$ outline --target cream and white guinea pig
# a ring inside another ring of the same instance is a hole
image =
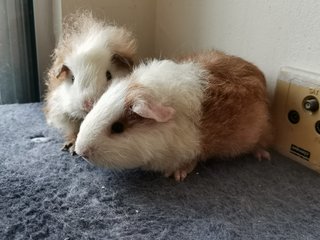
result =
[[[136,41],[130,32],[124,28],[109,25],[105,22],[94,18],[90,12],[78,12],[66,18],[63,25],[63,31],[62,36],[53,54],[53,63],[48,73],[48,77],[46,82],[48,89],[45,98],[45,105],[44,110],[48,124],[61,129],[65,136],[66,141],[63,149],[68,150],[73,153],[75,140],[82,120],[91,109],[94,104],[111,84],[114,78],[123,77],[132,71],[133,63],[136,51]]]
[[[81,126],[75,146],[75,151],[86,159],[95,164],[115,169],[139,168],[163,172],[167,176],[173,175],[177,181],[182,181],[194,168],[198,161],[214,157],[233,157],[243,154],[252,153],[259,159],[264,158],[269,159],[271,155],[265,150],[269,145],[272,137],[265,78],[261,71],[254,65],[240,58],[226,55],[220,52],[213,51],[190,56],[176,62],[168,60],[153,60],[136,68],[126,80],[116,80],[104,94],[84,120]]]

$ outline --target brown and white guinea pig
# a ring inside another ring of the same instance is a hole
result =
[[[259,158],[270,158],[269,154],[265,149],[269,146],[271,139],[271,129],[265,78],[261,71],[254,65],[240,58],[226,55],[220,52],[213,51],[191,56],[177,62],[166,60],[153,60],[136,68],[126,81],[117,80],[111,84],[110,88],[100,99],[82,123],[75,146],[75,151],[86,159],[98,165],[116,169],[139,168],[163,172],[167,176],[173,175],[177,181],[182,181],[194,168],[198,161],[214,157],[233,157],[251,152]]]
[[[110,85],[114,78],[125,76],[132,71],[133,63],[136,51],[136,41],[130,32],[124,28],[108,25],[106,22],[95,19],[90,12],[78,12],[66,18],[63,25],[63,31],[62,36],[53,54],[53,63],[48,73],[48,77],[46,82],[48,89],[45,98],[45,105],[44,110],[48,124],[61,129],[65,136],[66,140],[63,150],[68,150],[73,154],[74,144],[81,123],[83,119],[95,103]]]

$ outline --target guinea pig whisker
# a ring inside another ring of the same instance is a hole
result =
[[[92,167],[93,165],[93,163],[84,157],[81,157],[81,158],[91,165]]]

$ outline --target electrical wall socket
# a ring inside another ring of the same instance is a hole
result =
[[[286,67],[281,69],[278,79],[273,104],[273,118],[275,129],[275,149],[282,154],[296,161],[319,172],[320,172],[320,112],[319,108],[320,96],[320,75],[288,67]]]

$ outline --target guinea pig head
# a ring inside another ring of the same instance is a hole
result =
[[[83,30],[81,34],[77,34],[71,35],[68,44],[69,48],[66,53],[61,53],[62,49],[57,49],[60,59],[58,59],[62,64],[56,69],[56,78],[59,79],[60,84],[54,94],[57,101],[62,101],[62,111],[66,112],[71,117],[83,119],[100,97],[110,85],[115,78],[123,77],[132,71],[134,54],[136,50],[135,41],[129,32],[121,28],[110,26],[101,26],[97,23],[91,29]]]
[[[176,112],[174,108],[161,103],[151,95],[147,88],[139,86],[133,85],[128,81],[122,81],[112,84],[108,91],[102,96],[93,109],[84,120],[81,126],[77,139],[75,148],[76,152],[94,164],[111,168],[122,169],[141,167],[147,165],[149,161],[165,154],[168,149],[168,143],[170,143],[171,126],[175,125],[174,120]]]

